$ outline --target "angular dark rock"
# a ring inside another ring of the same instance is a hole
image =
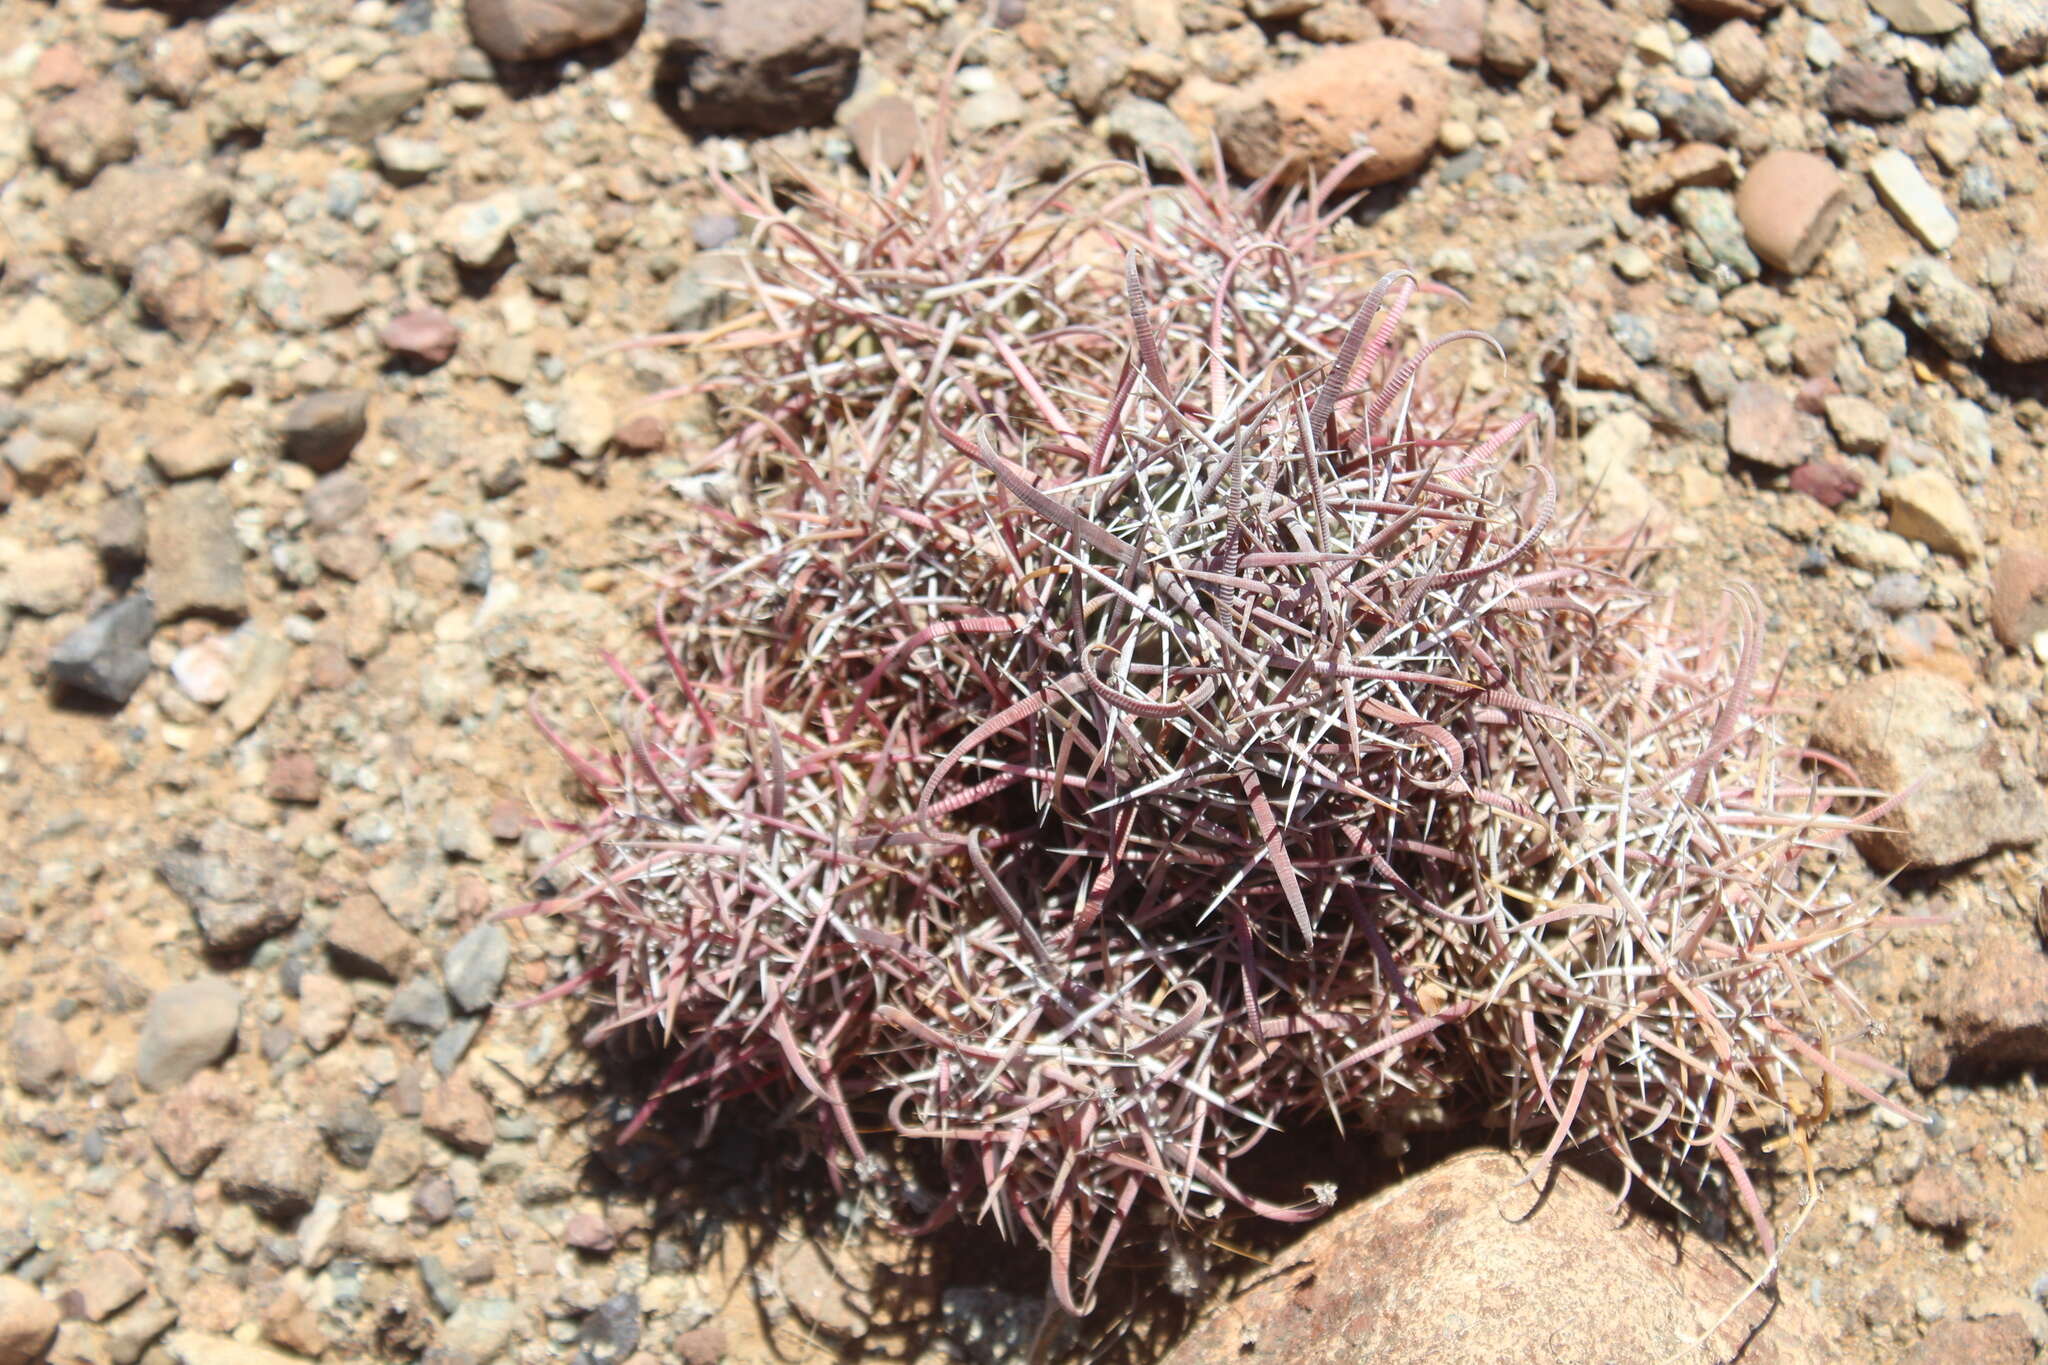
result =
[[[194,913],[209,950],[238,953],[290,928],[300,918],[300,903],[290,884],[291,854],[265,837],[222,818],[181,836],[159,862],[161,876]]]
[[[54,681],[116,705],[126,704],[152,669],[145,647],[155,627],[155,610],[149,593],[139,591],[102,610],[65,637],[53,650],[48,665]]]
[[[336,469],[346,461],[367,430],[367,395],[362,390],[313,392],[295,403],[286,413],[279,428],[286,457],[325,473]]]
[[[1828,115],[1866,123],[1898,121],[1907,117],[1913,110],[1915,101],[1905,73],[1898,68],[1851,60],[1838,65],[1823,89],[1822,104]]]
[[[578,1348],[573,1365],[617,1365],[633,1354],[640,1342],[640,1307],[636,1294],[627,1292],[615,1295],[603,1302],[583,1320],[576,1337]]]

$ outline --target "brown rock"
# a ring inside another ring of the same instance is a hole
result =
[[[326,1350],[329,1344],[316,1313],[294,1292],[288,1289],[271,1302],[263,1311],[261,1331],[264,1339],[306,1358],[316,1358]]]
[[[1862,491],[1862,480],[1855,470],[1836,461],[1807,461],[1792,471],[1789,480],[1790,487],[1831,509],[1836,508]]]
[[[326,937],[327,950],[339,969],[395,982],[407,971],[420,947],[418,939],[393,917],[376,896],[361,892],[347,897],[336,909]]]
[[[68,179],[80,185],[90,181],[103,168],[133,156],[136,149],[136,119],[131,101],[117,80],[102,79],[55,101],[37,114],[31,124],[34,147]]]
[[[875,1304],[858,1248],[844,1244],[825,1246],[810,1236],[784,1243],[771,1266],[772,1284],[786,1303],[805,1324],[831,1338],[846,1340],[858,1339],[873,1325]]]
[[[617,37],[640,23],[644,11],[643,0],[467,0],[466,16],[471,38],[490,56],[504,62],[541,61]]]
[[[1848,204],[1847,186],[1828,158],[1813,153],[1782,149],[1767,153],[1748,170],[1736,195],[1736,210],[1751,248],[1768,264],[1791,275],[1806,273],[1822,254]]]
[[[162,877],[192,910],[210,951],[241,952],[298,923],[301,902],[291,881],[292,855],[264,836],[222,819],[182,835],[158,865]]]
[[[1908,1221],[1920,1228],[1949,1233],[1964,1233],[1985,1218],[1987,1209],[1982,1199],[1971,1193],[1953,1167],[1937,1163],[1923,1165],[1900,1195],[1901,1209]]]
[[[1830,116],[1868,123],[1897,121],[1906,118],[1913,110],[1915,101],[1905,73],[1897,68],[1858,60],[1848,60],[1836,67],[1823,89],[1822,106]]]
[[[175,336],[184,341],[201,341],[221,319],[225,306],[225,286],[211,256],[189,238],[173,237],[145,248],[135,257],[131,283],[132,292],[145,310]]]
[[[478,1155],[488,1152],[494,1141],[495,1133],[493,1112],[489,1101],[467,1077],[458,1073],[428,1094],[419,1118],[425,1131],[458,1151]]]
[[[1446,54],[1455,63],[1466,66],[1478,66],[1482,55],[1482,39],[1487,16],[1486,0],[1374,0],[1373,10],[1390,35]]]
[[[1487,9],[1481,39],[1481,57],[1486,66],[1511,77],[1519,78],[1533,69],[1543,56],[1543,34],[1541,17],[1520,0],[1492,0]]]
[[[1968,499],[1948,475],[1935,468],[1922,468],[1886,482],[1881,493],[1889,514],[1890,531],[1967,562],[1974,562],[1983,556],[1983,541]]]
[[[146,552],[146,512],[142,495],[134,489],[111,497],[102,504],[95,519],[93,543],[102,561],[111,568],[131,574],[143,563]],[[5,505],[4,499],[0,499],[0,507]]]
[[[1946,1320],[1934,1324],[1912,1351],[1902,1358],[1904,1365],[2032,1365],[2036,1358],[2033,1339],[2024,1320],[2016,1314],[2000,1314],[1974,1321]]]
[[[285,455],[318,471],[331,472],[346,461],[367,430],[368,393],[358,390],[332,390],[310,393],[296,402],[285,414],[279,428]]]
[[[275,1222],[290,1223],[312,1207],[324,1180],[324,1159],[319,1131],[312,1122],[302,1119],[288,1119],[245,1128],[229,1141],[213,1172],[221,1181],[222,1193],[229,1199],[245,1203]]]
[[[505,798],[495,803],[487,816],[487,828],[492,837],[501,842],[512,842],[520,839],[528,827],[529,814],[525,805],[513,799]]]
[[[1680,7],[1709,18],[1760,20],[1773,13],[1782,6],[1785,0],[1680,0]]]
[[[1440,66],[1413,43],[1389,38],[1316,52],[1294,67],[1269,73],[1219,110],[1219,128],[1227,160],[1241,173],[1256,178],[1276,171],[1287,182],[1324,175],[1363,144],[1373,152],[1351,169],[1337,188],[1358,188],[1391,181],[1420,169],[1432,152],[1448,101]]]
[[[28,1283],[12,1276],[0,1276],[0,1365],[31,1365],[42,1360],[54,1341],[62,1318],[60,1310]]]
[[[433,369],[447,362],[457,350],[460,337],[459,328],[446,313],[434,308],[421,308],[402,313],[391,319],[380,332],[380,342],[396,358],[424,369]]]
[[[827,122],[852,89],[864,28],[864,0],[752,0],[730,5],[721,0],[656,0],[649,22],[662,50],[662,83],[673,91],[678,114],[690,127],[711,131],[774,133]]]
[[[217,473],[231,466],[238,453],[232,434],[212,421],[202,421],[157,436],[148,446],[150,460],[168,481],[178,481]]]
[[[9,1058],[15,1082],[26,1095],[49,1097],[59,1094],[76,1068],[75,1052],[61,1025],[47,1014],[37,1011],[25,1011],[18,1016],[9,1039]]]
[[[1682,187],[1725,187],[1734,181],[1734,165],[1726,150],[1709,143],[1684,143],[1632,168],[1628,177],[1631,200],[1639,208],[1661,203]]]
[[[1959,640],[1948,622],[1934,612],[1910,612],[1882,628],[1878,640],[1880,654],[1896,667],[1939,675],[1968,690],[1977,680],[1976,669],[1970,659],[1961,652]]]
[[[2004,748],[1988,719],[1957,682],[1917,670],[1899,670],[1863,679],[1835,692],[1815,720],[1815,744],[1849,763],[1862,783],[1888,793],[1912,790],[1884,813],[1878,826],[1859,831],[1855,841],[1873,863],[1885,869],[1941,867],[1976,857],[1998,846],[2031,844],[2048,835],[2048,806],[2025,763]]]
[[[1301,12],[1298,22],[1301,34],[1312,42],[1331,45],[1364,42],[1384,35],[1384,30],[1369,7],[1346,0],[1330,0]],[[1254,18],[1264,17],[1262,12],[1273,7],[1265,0],[1250,0],[1247,8]],[[1283,0],[1283,4],[1292,4],[1296,0]]]
[[[361,581],[374,572],[384,559],[385,547],[380,538],[368,530],[348,530],[323,535],[315,539],[313,546],[314,557],[323,568],[352,583]]]
[[[181,107],[189,107],[212,72],[212,59],[199,24],[182,24],[155,40],[150,49],[144,72],[150,89]]]
[[[1604,185],[1613,183],[1621,177],[1621,158],[1618,144],[1611,131],[1603,124],[1587,123],[1565,141],[1558,165],[1559,178],[1571,183],[1585,185]]]
[[[1707,45],[1714,60],[1714,72],[1726,89],[1739,100],[1750,100],[1762,92],[1771,75],[1769,51],[1754,25],[1738,19],[1725,23],[1708,38]]]
[[[1812,1309],[1797,1298],[1743,1300],[1749,1277],[1710,1247],[1690,1241],[1675,1252],[1669,1235],[1642,1219],[1619,1216],[1610,1192],[1567,1168],[1558,1168],[1541,1199],[1525,1182],[1522,1166],[1499,1152],[1479,1152],[1451,1158],[1316,1227],[1167,1356],[1165,1365],[1278,1365],[1463,1365],[1512,1360],[1577,1365],[1679,1357],[1794,1365],[1835,1358]],[[1687,1347],[1736,1303],[1742,1304],[1714,1334],[1710,1358]]]
[[[923,135],[921,121],[913,104],[902,95],[884,95],[861,103],[845,120],[846,131],[862,163],[871,170],[892,173],[898,171],[919,149]]]
[[[345,1036],[354,1015],[354,999],[346,984],[329,974],[307,973],[300,982],[298,1027],[300,1038],[313,1053],[323,1053]]]
[[[149,520],[147,585],[154,599],[159,620],[170,621],[194,614],[234,622],[248,615],[248,595],[243,563],[244,554],[234,523],[234,509],[225,492],[215,483],[194,481],[177,484],[162,493]]]
[[[148,1278],[130,1257],[118,1250],[105,1249],[90,1256],[82,1267],[75,1290],[84,1316],[92,1322],[103,1322],[142,1295],[148,1286]]]
[[[1804,464],[1813,450],[1814,419],[1800,413],[1793,402],[1778,386],[1767,381],[1746,381],[1735,386],[1727,405],[1726,445],[1732,454],[1773,468],[1790,470]]]
[[[317,805],[325,786],[316,759],[305,751],[291,751],[278,755],[273,761],[265,783],[265,795],[275,801]]]
[[[674,1357],[682,1365],[718,1365],[727,1359],[730,1343],[726,1331],[714,1323],[678,1334],[673,1344]]]
[[[1543,29],[1553,74],[1565,89],[1580,97],[1589,109],[1605,99],[1616,87],[1618,76],[1628,54],[1627,28],[1622,18],[1598,0],[1553,0],[1544,11]]]
[[[2002,359],[2017,364],[2033,364],[2048,361],[2048,248],[2037,244],[2019,255],[2011,279],[1998,294],[1998,305],[1993,314],[1990,341],[1994,350]]]
[[[433,85],[422,73],[409,70],[371,69],[355,73],[343,79],[328,100],[324,121],[327,133],[353,142],[366,143],[395,125],[425,100]]]
[[[1938,1081],[1954,1065],[1969,1071],[2048,1065],[2048,960],[2038,943],[2016,933],[1999,931],[1978,940],[1973,960],[1953,964],[1941,979],[1927,1011],[1938,1027],[1939,1042],[1925,1069]]]
[[[584,1212],[573,1214],[567,1221],[564,1228],[564,1242],[572,1248],[596,1255],[608,1254],[617,1247],[617,1237],[602,1217]]]
[[[201,1071],[164,1100],[150,1125],[150,1138],[172,1169],[188,1179],[199,1176],[247,1121],[246,1108],[217,1073]]]
[[[2022,545],[2007,545],[1991,575],[1990,620],[1997,638],[2007,649],[2020,650],[2043,631],[2048,631],[2048,550]]]
[[[643,413],[629,419],[618,427],[614,435],[614,446],[622,455],[645,455],[657,453],[666,448],[668,441],[668,425],[652,413]]]
[[[68,42],[54,44],[42,51],[30,69],[26,88],[33,93],[77,90],[90,82],[92,73],[76,46]]]
[[[65,207],[66,248],[86,266],[127,276],[150,244],[181,236],[208,242],[227,215],[231,190],[226,180],[193,167],[129,166],[109,167],[84,191],[71,197]]]

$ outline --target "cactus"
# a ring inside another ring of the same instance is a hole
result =
[[[1328,244],[1342,215],[1313,185],[1275,204],[1271,186],[1128,187],[1098,167],[1049,189],[937,159],[863,191],[810,185],[791,210],[731,188],[756,226],[744,316],[690,339],[729,425],[709,464],[736,473],[732,497],[702,505],[654,608],[650,668],[618,665],[621,741],[608,753],[565,751],[598,804],[569,858],[576,890],[545,905],[585,929],[588,967],[571,983],[605,1006],[598,1031],[657,1038],[667,1070],[634,1126],[671,1094],[692,1095],[709,1125],[727,1101],[761,1093],[810,1125],[828,1170],[905,1227],[976,1216],[1044,1246],[1059,1303],[1080,1313],[1119,1239],[1241,1213],[1302,1220],[1328,1207],[1326,1189],[1277,1205],[1246,1188],[1262,1136],[1327,1115],[1351,1129],[1399,1128],[1425,1111],[1488,1115],[1545,1159],[1593,1142],[1674,1201],[1684,1180],[1721,1170],[1771,1241],[1741,1150],[1746,1133],[1810,1120],[1797,1096],[1857,1082],[1834,1043],[1862,1018],[1828,964],[1870,916],[1826,874],[1852,778],[1786,741],[1749,598],[1722,622],[1688,630],[1634,583],[1642,555],[1560,517],[1537,408],[1443,379],[1453,349],[1491,344],[1476,331],[1422,335],[1416,300],[1442,290],[1400,270],[1373,279]],[[947,1182],[927,1191],[884,1157],[894,1143],[928,1143]]]

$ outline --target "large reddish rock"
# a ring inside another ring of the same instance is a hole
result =
[[[467,0],[466,16],[471,36],[479,47],[499,61],[522,62],[545,60],[584,47],[607,41],[633,28],[642,18],[644,0]]]
[[[1996,847],[2033,844],[2048,835],[2048,804],[2020,755],[2008,749],[1965,689],[1954,680],[1910,668],[1863,679],[1835,692],[1815,719],[1816,746],[1850,763],[1862,783],[1882,791],[1907,794],[1854,837],[1867,858],[1884,869],[1941,867],[1980,856]]]
[[[1417,171],[1430,156],[1448,105],[1441,58],[1408,41],[1387,38],[1321,50],[1295,66],[1267,74],[1219,110],[1219,130],[1227,160],[1238,172],[1254,178],[1277,172],[1284,181],[1324,175],[1362,145],[1372,152],[1347,174],[1338,188],[1353,189],[1384,183]]]
[[[1674,1247],[1668,1231],[1620,1212],[1610,1191],[1568,1169],[1559,1169],[1540,1199],[1517,1162],[1500,1153],[1482,1151],[1451,1159],[1314,1228],[1246,1291],[1225,1303],[1166,1359],[1169,1365],[1488,1365],[1501,1361],[1542,1361],[1552,1365],[1679,1359],[1765,1365],[1801,1365],[1835,1358],[1813,1310],[1798,1298],[1744,1297],[1750,1277],[1716,1250],[1691,1239]],[[1691,1350],[1688,1344],[1710,1334],[1710,1351]]]
[[[771,134],[828,122],[853,88],[863,36],[865,8],[862,0],[655,0],[649,25],[661,49],[661,79],[681,120],[696,130]]]

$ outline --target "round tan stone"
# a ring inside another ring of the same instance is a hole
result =
[[[1827,157],[1807,152],[1782,149],[1767,153],[1748,171],[1736,193],[1737,213],[1751,248],[1768,264],[1788,274],[1799,275],[1810,269],[1827,245],[1848,202],[1846,185]]]

